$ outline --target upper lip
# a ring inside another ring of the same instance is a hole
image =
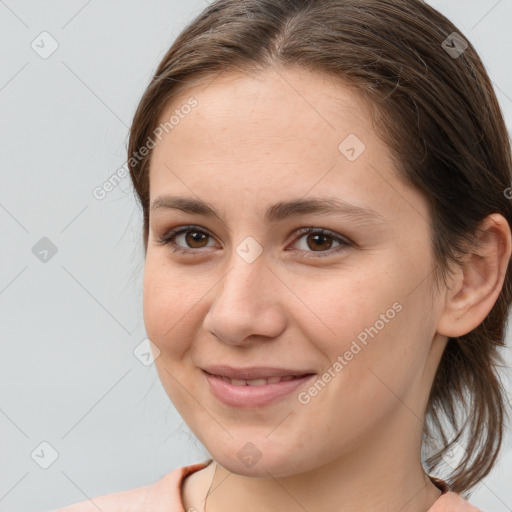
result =
[[[247,380],[260,379],[274,377],[282,377],[292,375],[297,376],[301,376],[313,374],[314,372],[307,370],[295,369],[279,367],[259,367],[236,368],[220,365],[205,366],[203,370],[210,374],[227,377],[233,379]]]

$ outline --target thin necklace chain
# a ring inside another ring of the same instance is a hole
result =
[[[207,512],[206,508],[208,496],[210,495],[211,489],[212,488],[216,473],[217,469],[217,465],[214,461],[215,467],[214,474],[205,498],[204,501],[204,507],[203,512]],[[425,474],[427,477],[428,481],[433,482],[430,478],[430,476]],[[443,489],[438,489],[442,492],[439,496],[440,497],[443,493]]]
[[[215,467],[214,474],[206,496],[204,501],[205,501],[203,512],[207,512],[206,511],[207,500],[211,490],[216,473],[217,469],[217,465],[214,461]]]

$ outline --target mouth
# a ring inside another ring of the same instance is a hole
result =
[[[241,379],[231,378],[226,376],[207,373],[212,376],[221,379],[225,382],[229,383],[234,386],[262,386],[270,384],[277,384],[283,382],[299,379],[304,377],[306,375],[293,375],[275,376],[267,378],[247,379]]]
[[[220,373],[212,373],[203,369],[210,391],[216,399],[231,407],[260,407],[274,402],[280,398],[290,397],[294,391],[312,379],[316,374],[309,372],[287,373],[289,369],[279,376],[275,374],[284,371],[280,369],[258,368],[239,370],[228,368],[214,370]]]

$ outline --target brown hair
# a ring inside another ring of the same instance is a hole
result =
[[[319,73],[326,73],[357,89],[373,108],[375,129],[393,152],[400,177],[424,193],[430,204],[432,241],[435,257],[434,277],[446,280],[451,263],[459,263],[467,243],[471,243],[480,221],[493,212],[501,213],[512,226],[512,207],[504,192],[510,185],[512,164],[509,137],[493,87],[482,63],[471,43],[464,49],[457,28],[436,10],[420,0],[218,0],[207,8],[182,31],[159,65],[141,100],[133,120],[128,147],[130,175],[143,210],[143,242],[147,251],[149,227],[149,171],[151,151],[143,158],[132,157],[151,138],[165,106],[190,86],[223,71],[257,72],[275,65],[286,67],[298,66]],[[494,306],[481,325],[465,335],[449,339],[433,383],[425,414],[423,447],[433,452],[424,462],[429,473],[437,468],[443,456],[459,441],[468,454],[453,472],[445,478],[451,489],[464,495],[492,470],[501,448],[507,403],[498,370],[504,363],[498,348],[503,346],[512,289],[509,263],[503,287]],[[433,435],[441,438],[440,446]]]

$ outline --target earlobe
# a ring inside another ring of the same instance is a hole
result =
[[[466,334],[481,324],[493,307],[502,289],[512,249],[510,225],[501,214],[491,214],[482,221],[475,235],[475,242],[463,259],[463,263],[452,276],[450,287],[446,290],[445,305],[438,322],[437,333],[449,337],[457,337]]]

